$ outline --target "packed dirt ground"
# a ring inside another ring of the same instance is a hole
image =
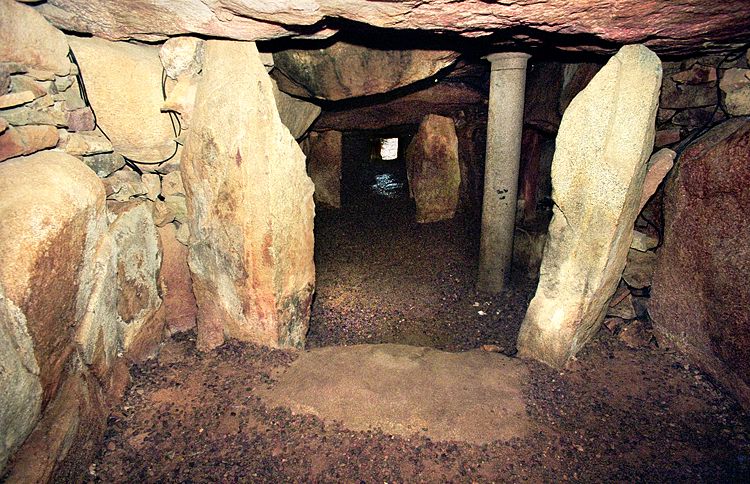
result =
[[[378,430],[350,431],[337,422],[323,422],[309,415],[293,415],[285,408],[267,408],[258,397],[259,389],[274,386],[273,374],[297,359],[299,352],[231,342],[205,355],[194,350],[194,334],[178,335],[166,344],[157,359],[133,370],[133,383],[122,406],[111,416],[103,448],[84,479],[93,482],[257,482],[341,481],[352,482],[537,481],[750,482],[750,417],[677,354],[654,345],[632,350],[605,329],[562,371],[527,361],[530,377],[524,388],[527,411],[537,430],[527,437],[483,445],[434,441],[421,436],[396,437]],[[398,180],[387,181],[396,192],[384,195],[382,187],[337,211],[319,209],[316,220],[317,293],[308,339],[308,347],[373,343],[401,343],[459,352],[493,344],[493,350],[513,355],[515,339],[528,301],[533,294],[534,281],[518,273],[506,294],[490,297],[473,291],[477,257],[475,224],[466,217],[422,226],[414,222],[413,206],[399,191]]]

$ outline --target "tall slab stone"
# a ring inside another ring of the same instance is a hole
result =
[[[315,202],[321,204],[340,209],[341,203],[342,143],[342,133],[338,131],[325,131],[319,133],[315,132],[311,133],[308,139],[309,146],[308,161],[308,173],[314,183],[315,189],[314,198]]]
[[[638,213],[647,161],[653,147],[655,118],[661,81],[661,62],[655,54],[641,45],[624,46],[573,100],[562,118],[552,168],[553,197],[555,204],[540,272],[540,282],[522,325],[518,340],[519,355],[537,359],[554,366],[561,366],[582,347],[597,331],[605,314],[608,302],[615,291],[623,270],[632,238],[633,225]]]
[[[408,147],[405,155],[410,188],[416,202],[417,218],[418,223],[428,223],[453,218],[458,205],[461,177],[458,159],[458,141],[453,120],[449,118],[431,114],[424,118],[417,133]]]
[[[273,86],[253,43],[211,40],[206,43],[202,80],[198,83],[193,117],[181,162],[190,219],[190,265],[198,308],[198,347],[205,350],[219,345],[228,337],[274,346],[302,346],[307,328],[314,281],[313,248],[313,185],[305,171],[304,155],[280,119],[273,96]]]
[[[747,288],[750,270],[750,225],[747,221],[747,211],[750,203],[750,117],[732,119],[714,128],[691,144],[683,153],[667,184],[664,201],[664,244],[659,250],[659,257],[653,283],[650,313],[660,346],[673,347],[687,354],[692,361],[734,394],[745,409],[750,409],[750,294]]]

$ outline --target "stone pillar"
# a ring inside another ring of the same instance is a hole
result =
[[[512,254],[524,106],[526,66],[529,55],[524,53],[509,52],[489,55],[487,59],[491,62],[491,79],[488,120],[485,171],[485,180],[482,215],[479,273],[477,288],[484,292],[501,292],[509,277]]]

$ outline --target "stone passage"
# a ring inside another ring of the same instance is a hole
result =
[[[207,41],[202,76],[197,86],[194,110],[181,162],[190,218],[190,265],[198,310],[198,347],[208,350],[223,343],[225,336],[272,346],[302,346],[307,328],[314,278],[313,251],[313,185],[305,171],[304,155],[287,128],[282,125],[273,96],[273,87],[254,44],[245,42]]]
[[[528,371],[522,362],[499,354],[480,351],[449,353],[427,348],[389,344],[323,348],[304,353],[280,376],[274,386],[262,391],[262,397],[269,405],[290,407],[294,413],[311,413],[325,420],[337,420],[353,430],[381,429],[385,432],[402,435],[421,434],[437,440],[457,440],[479,444],[525,436],[530,429],[522,393],[522,382],[528,381]]]
[[[655,54],[643,46],[624,46],[601,70],[571,103],[563,117],[558,136],[552,169],[554,209],[540,272],[540,282],[521,328],[518,340],[519,354],[561,366],[596,333],[605,315],[608,301],[614,293],[623,271],[633,235],[633,226],[639,211],[647,160],[653,146],[655,117],[662,75],[661,62]]]

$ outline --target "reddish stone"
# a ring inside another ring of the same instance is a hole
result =
[[[363,23],[376,27],[456,33],[469,39],[498,33],[508,39],[513,32],[522,31],[525,35],[514,40],[513,49],[526,40],[532,47],[542,42],[567,50],[613,52],[618,45],[642,43],[658,53],[683,54],[714,47],[746,42],[750,34],[750,16],[745,15],[747,0],[725,0],[720,2],[704,0],[588,0],[581,2],[558,0],[522,0],[495,2],[471,0],[407,0],[403,1],[341,0],[322,0],[303,2],[296,0],[247,0],[181,1],[178,9],[170,2],[159,0],[127,0],[114,2],[105,0],[58,0],[39,4],[36,8],[55,25],[63,29],[90,33],[113,40],[133,38],[152,41],[175,35],[194,33],[204,36],[249,40],[260,40],[301,35],[306,36],[329,37],[335,34],[337,24],[360,30]]]
[[[20,126],[18,127],[10,127],[0,134],[0,161],[19,156],[31,154],[44,149],[55,147],[59,140],[57,129],[53,126]]]
[[[749,118],[735,118],[716,127],[697,140],[685,150],[665,190],[664,209],[664,244],[661,248],[653,285],[650,312],[660,346],[674,346],[684,352],[700,367],[735,394],[744,407],[750,409],[750,295],[746,284],[750,277],[750,225],[747,221],[747,209],[750,205],[750,124]]]
[[[162,245],[162,263],[159,278],[159,283],[162,290],[162,298],[166,313],[166,323],[170,334],[187,331],[195,327],[196,323],[197,309],[195,297],[192,287],[192,280],[188,263],[188,248],[176,240],[176,227],[172,224],[167,224],[158,229]]]
[[[671,76],[671,79],[678,83],[693,84],[698,84],[715,81],[717,80],[717,72],[715,67],[706,66],[696,63],[689,70],[680,72]]]
[[[669,128],[671,129],[660,130],[656,132],[655,136],[654,145],[657,149],[665,146],[671,145],[680,141],[681,137],[681,128]]]
[[[140,363],[157,356],[161,342],[165,339],[165,307],[163,303],[156,311],[152,311],[146,318],[131,341],[129,346],[125,354],[125,358],[134,363]]]
[[[74,132],[85,131],[93,131],[96,125],[94,115],[90,107],[86,107],[67,112],[67,117],[68,131]]]

